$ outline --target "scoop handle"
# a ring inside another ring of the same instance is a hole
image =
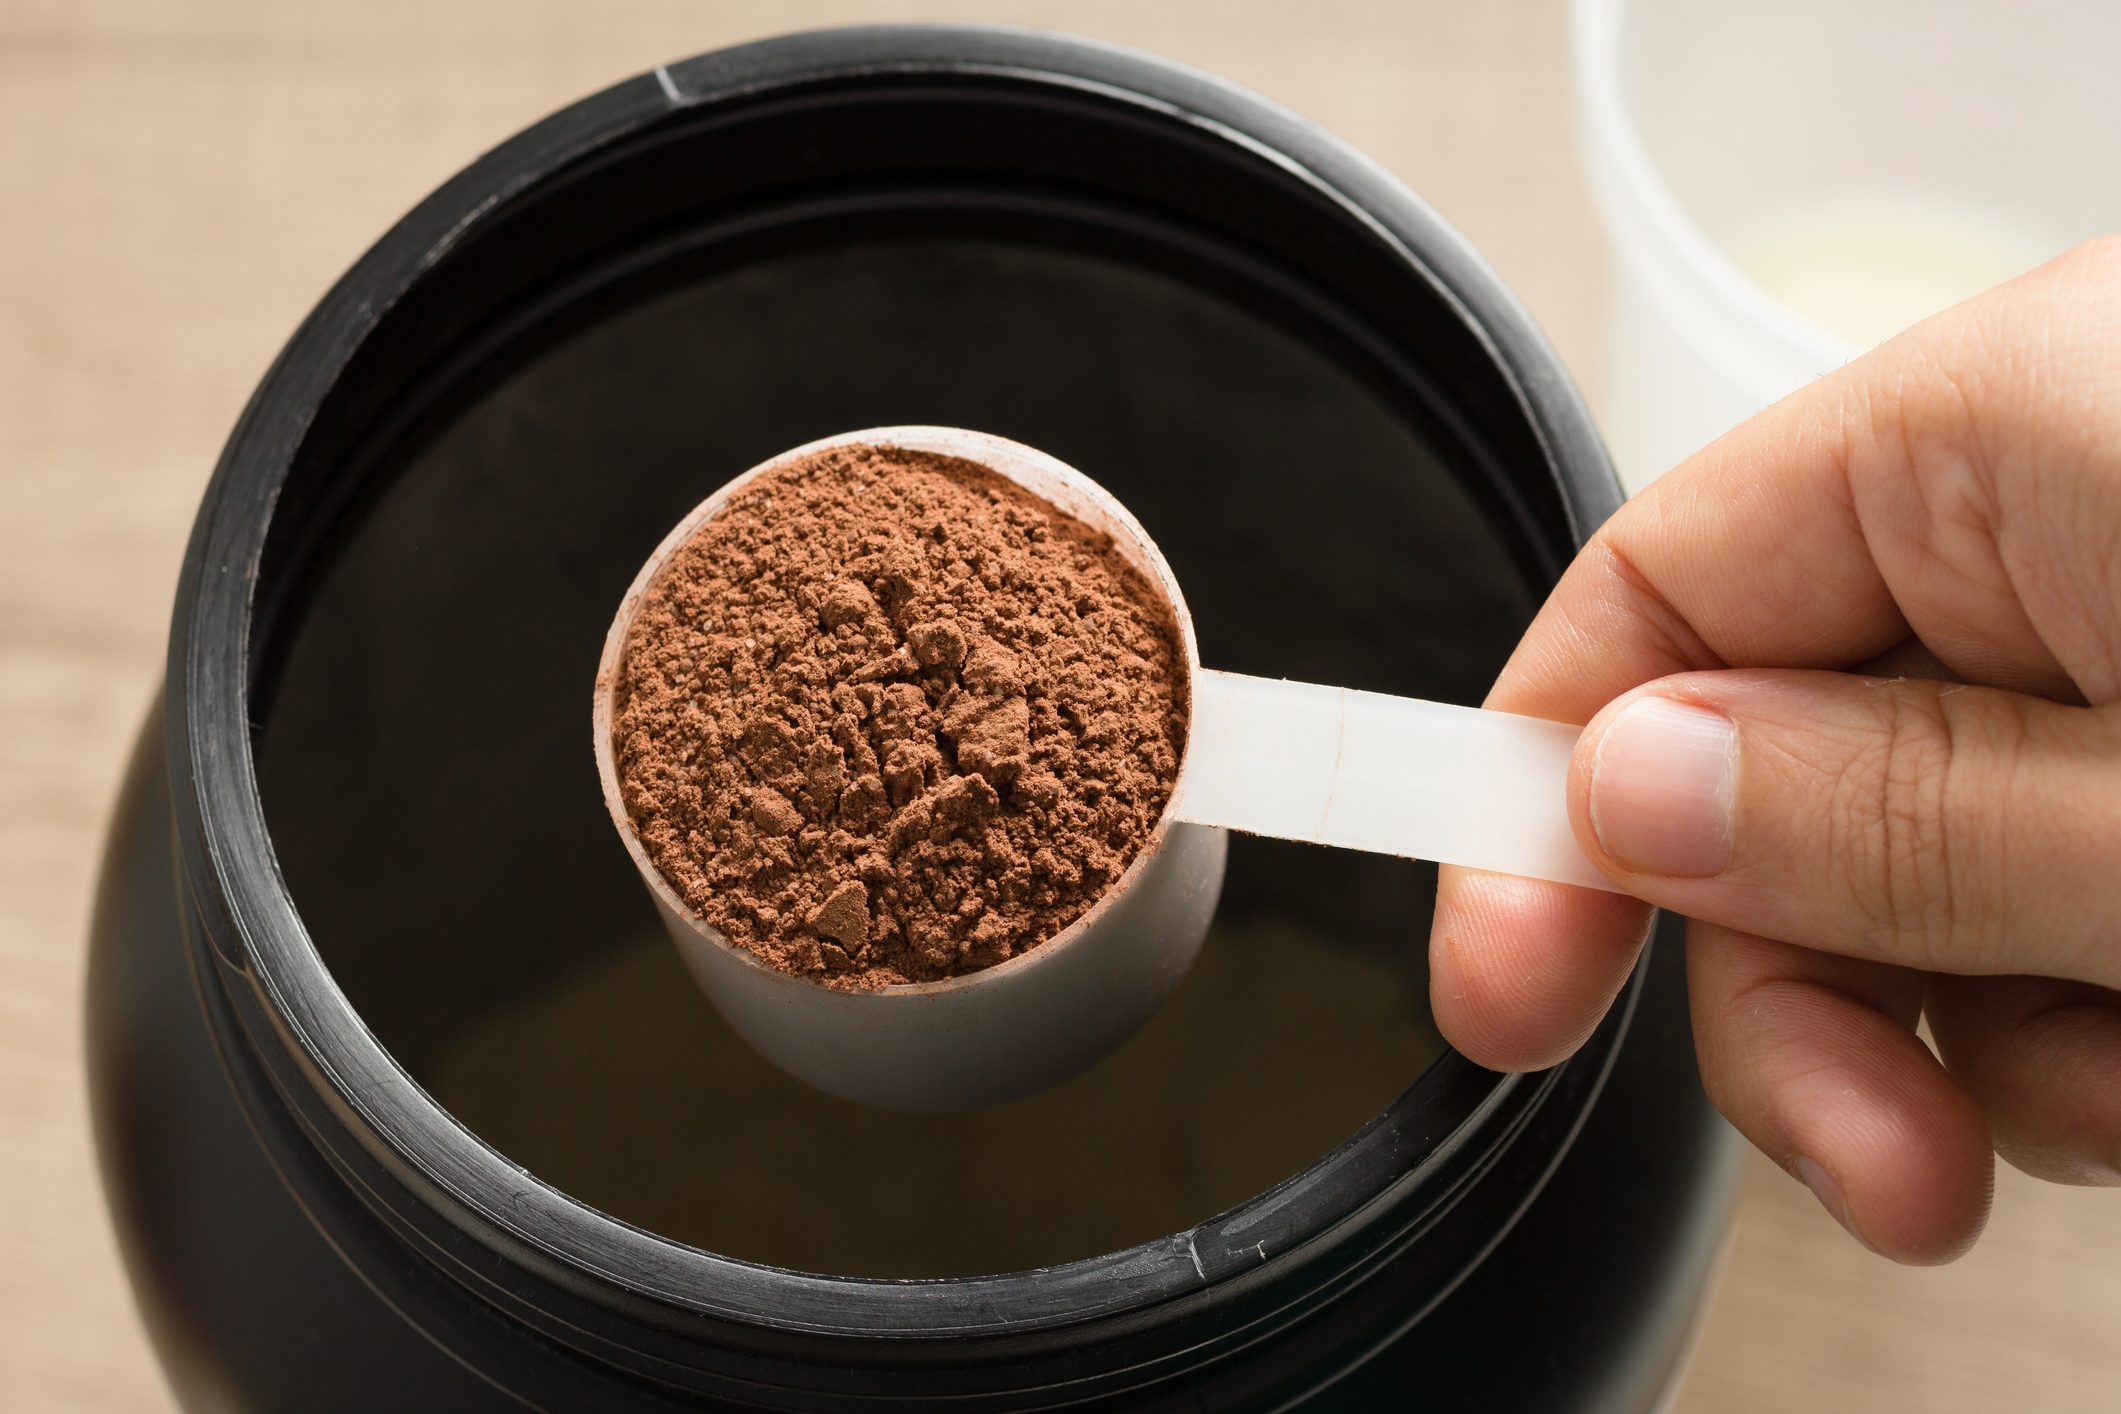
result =
[[[1435,861],[1611,891],[1618,889],[1591,865],[1575,841],[1566,810],[1566,780],[1579,727],[1519,715],[1327,686],[1203,670],[1194,677],[1188,757],[1174,818],[1248,833]]]

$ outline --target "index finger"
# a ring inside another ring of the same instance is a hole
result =
[[[1855,661],[1907,635],[1904,622],[1846,514],[1804,515],[1799,508],[1812,500],[1847,506],[1829,492],[1830,430],[1845,394],[1817,384],[1756,418],[1646,489],[1597,532],[1564,574],[1485,700],[1488,707],[1566,722],[1587,723],[1609,700],[1647,681],[1766,655]],[[1583,1042],[1622,985],[1646,936],[1651,909],[1633,899],[1446,866],[1441,873],[1430,949],[1432,1009],[1443,1034],[1475,1061],[1501,1070],[1537,1069],[1558,1062]],[[1753,566],[1740,596],[1725,587],[1733,564]]]

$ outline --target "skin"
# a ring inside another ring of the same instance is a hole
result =
[[[1489,707],[1587,725],[1573,761],[1569,806],[1578,842],[1631,897],[1445,868],[1431,942],[1432,1004],[1444,1035],[1476,1062],[1505,1071],[1543,1068],[1570,1055],[1604,1014],[1642,947],[1652,904],[1685,914],[1693,1029],[1707,1093],[1738,1130],[1812,1189],[1860,1242],[1904,1263],[1947,1262],[1971,1246],[1987,1220],[1996,1154],[2032,1175],[2064,1183],[2121,1183],[2121,791],[2121,237],[2094,242],[1923,324],[1743,424],[1657,481],[1600,529],[1553,592],[1487,699]],[[1671,724],[1692,724],[1694,742],[1732,740],[1728,755],[1682,749]],[[1722,795],[1700,784],[1722,761]],[[1678,705],[1631,714],[1645,696]],[[1926,1017],[1935,1053],[1914,1032]]]

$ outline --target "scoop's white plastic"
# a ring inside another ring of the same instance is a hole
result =
[[[614,618],[599,669],[593,715],[596,758],[608,811],[696,981],[740,1036],[783,1069],[823,1090],[863,1103],[899,1110],[963,1109],[1032,1093],[1085,1069],[1126,1039],[1152,1014],[1192,963],[1213,914],[1226,859],[1225,829],[1431,859],[1609,889],[1574,844],[1565,813],[1565,775],[1577,727],[1468,708],[1202,669],[1191,619],[1170,568],[1138,522],[1100,485],[1046,454],[1003,438],[947,427],[893,427],[843,434],[790,450],[728,482],[677,525],[644,565]],[[1192,717],[1173,800],[1130,868],[1083,917],[1041,945],[995,966],[945,982],[838,992],[769,967],[691,913],[646,855],[621,799],[612,748],[613,694],[625,638],[642,599],[669,556],[748,482],[793,460],[839,445],[883,445],[961,458],[983,465],[1112,537],[1116,548],[1169,602],[1177,629]]]
[[[1609,890],[1615,887],[1587,861],[1574,838],[1565,809],[1566,778],[1579,727],[1511,714],[1327,686],[1201,670],[1194,673],[1188,771],[1172,811],[1182,820],[1267,836],[1423,859]]]

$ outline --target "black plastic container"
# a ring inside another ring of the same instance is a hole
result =
[[[1585,1050],[1551,1073],[1501,1078],[1438,1049],[1421,1015],[1420,953],[1433,874],[1403,863],[1238,840],[1211,960],[1148,1037],[1043,1106],[909,1129],[810,1096],[745,1059],[680,979],[601,810],[586,737],[590,676],[611,605],[661,531],[715,483],[775,450],[845,428],[907,421],[971,425],[1043,446],[1112,486],[1173,560],[1213,665],[1475,701],[1557,569],[1620,493],[1558,363],[1495,279],[1431,213],[1364,160],[1291,117],[1210,79],[1130,54],[1040,35],[896,27],[791,36],[666,67],[577,104],[481,159],[393,228],[300,328],[239,422],[201,512],[177,600],[165,706],[142,740],[112,834],[91,953],[90,1058],[105,1179],[145,1317],[180,1395],[194,1408],[379,1410],[1170,1406],[1647,1408],[1683,1358],[1728,1204],[1731,1143],[1698,1091],[1675,948],[1658,945]],[[551,1008],[610,986],[605,1025],[570,1028]],[[959,1167],[991,1163],[1008,1179],[937,1199]]]

